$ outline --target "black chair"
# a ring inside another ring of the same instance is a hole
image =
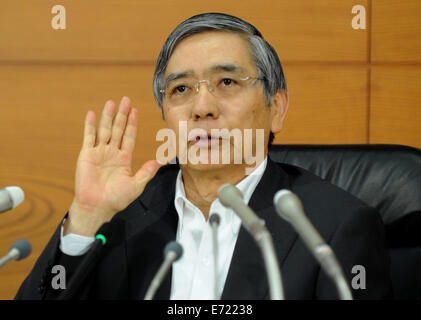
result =
[[[386,235],[391,257],[391,274],[395,299],[421,299],[421,150],[407,146],[397,145],[272,145],[269,152],[273,161],[291,164],[304,168],[354,195],[370,206],[376,208],[381,215],[386,228]]]

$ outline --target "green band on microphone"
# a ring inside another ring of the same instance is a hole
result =
[[[105,236],[101,234],[97,234],[95,237],[96,239],[100,239],[101,240],[103,245],[107,244],[106,243],[106,238]]]

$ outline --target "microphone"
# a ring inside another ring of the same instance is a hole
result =
[[[295,194],[288,190],[283,189],[277,192],[274,197],[274,204],[279,215],[293,226],[322,268],[335,283],[341,300],[352,300],[352,295],[350,289],[334,253],[329,245],[328,246],[314,227],[305,214],[300,199]]]
[[[24,192],[20,187],[16,186],[11,186],[0,189],[0,213],[7,211],[14,208],[20,204],[21,203],[22,203],[25,197]]]
[[[8,254],[0,259],[0,267],[1,267],[8,263],[9,261],[14,260],[21,260],[29,256],[32,250],[32,247],[29,241],[25,240],[17,240],[11,247]]]
[[[219,285],[218,264],[218,229],[220,222],[220,217],[217,213],[213,213],[209,218],[209,222],[212,228],[213,247],[214,265],[214,298],[215,300],[219,300]]]
[[[281,275],[271,235],[270,234],[265,226],[265,222],[257,217],[257,216],[248,205],[244,203],[241,191],[236,187],[230,184],[224,184],[218,191],[218,197],[221,203],[225,206],[233,209],[241,219],[243,224],[248,231],[253,236],[262,252],[267,273],[270,291],[272,300],[283,300],[284,298]]]
[[[181,245],[175,241],[172,241],[167,244],[164,249],[164,260],[155,276],[152,281],[147,291],[144,299],[147,300],[152,300],[152,299],[163,280],[165,276],[169,270],[172,264],[176,261],[181,257],[183,253],[183,249]]]
[[[99,228],[95,236],[94,242],[83,260],[75,271],[68,284],[66,288],[58,295],[57,300],[73,299],[79,289],[83,284],[86,279],[91,273],[96,264],[100,257],[101,248],[106,244],[109,231],[111,227],[111,222],[106,222]]]

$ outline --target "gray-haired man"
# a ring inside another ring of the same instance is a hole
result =
[[[90,267],[89,276],[71,296],[78,298],[143,299],[147,289],[162,260],[162,250],[169,241],[176,239],[184,248],[184,255],[173,267],[156,294],[157,299],[211,299],[215,298],[230,299],[269,299],[268,284],[260,251],[233,211],[223,207],[217,198],[218,187],[226,183],[236,185],[244,195],[244,199],[265,222],[272,235],[283,278],[286,299],[338,299],[335,286],[327,277],[291,227],[277,215],[273,207],[273,196],[279,189],[288,188],[300,197],[310,219],[335,252],[349,282],[352,277],[351,270],[354,265],[363,265],[367,271],[366,289],[352,291],[355,298],[376,299],[390,297],[389,261],[382,222],[377,212],[341,190],[300,168],[271,161],[267,154],[273,135],[280,131],[288,109],[289,99],[285,80],[277,54],[255,27],[238,18],[223,14],[209,13],[192,17],[179,25],[167,39],[159,56],[153,82],[154,94],[168,128],[178,133],[182,122],[189,133],[200,128],[202,134],[188,135],[184,150],[177,149],[177,156],[212,150],[220,150],[225,138],[212,135],[212,129],[251,130],[249,144],[237,145],[228,137],[230,162],[192,161],[163,166],[155,160],[147,162],[135,175],[130,170],[138,123],[137,111],[131,107],[129,98],[123,97],[117,112],[113,101],[106,102],[98,129],[95,125],[95,113],[87,112],[83,145],[77,164],[74,200],[63,224],[59,226],[34,268],[19,290],[16,298],[31,299],[56,298],[60,291],[50,287],[50,267],[54,264],[65,265],[69,280],[83,261],[93,241],[93,237],[103,223],[109,222],[110,236],[95,265]],[[207,219],[212,212],[220,215],[218,271],[220,285],[214,289],[211,229]],[[245,155],[240,163],[233,161],[236,150],[256,149],[263,146],[263,156],[257,159],[251,174],[246,173],[250,165]],[[264,130],[263,140],[258,139],[258,130]],[[211,152],[204,157],[213,157]]]

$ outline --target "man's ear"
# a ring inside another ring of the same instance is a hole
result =
[[[289,94],[288,92],[279,90],[273,97],[273,102],[271,108],[271,115],[272,119],[271,130],[273,133],[277,133],[281,131],[283,124],[283,122],[287,113],[289,106]]]

